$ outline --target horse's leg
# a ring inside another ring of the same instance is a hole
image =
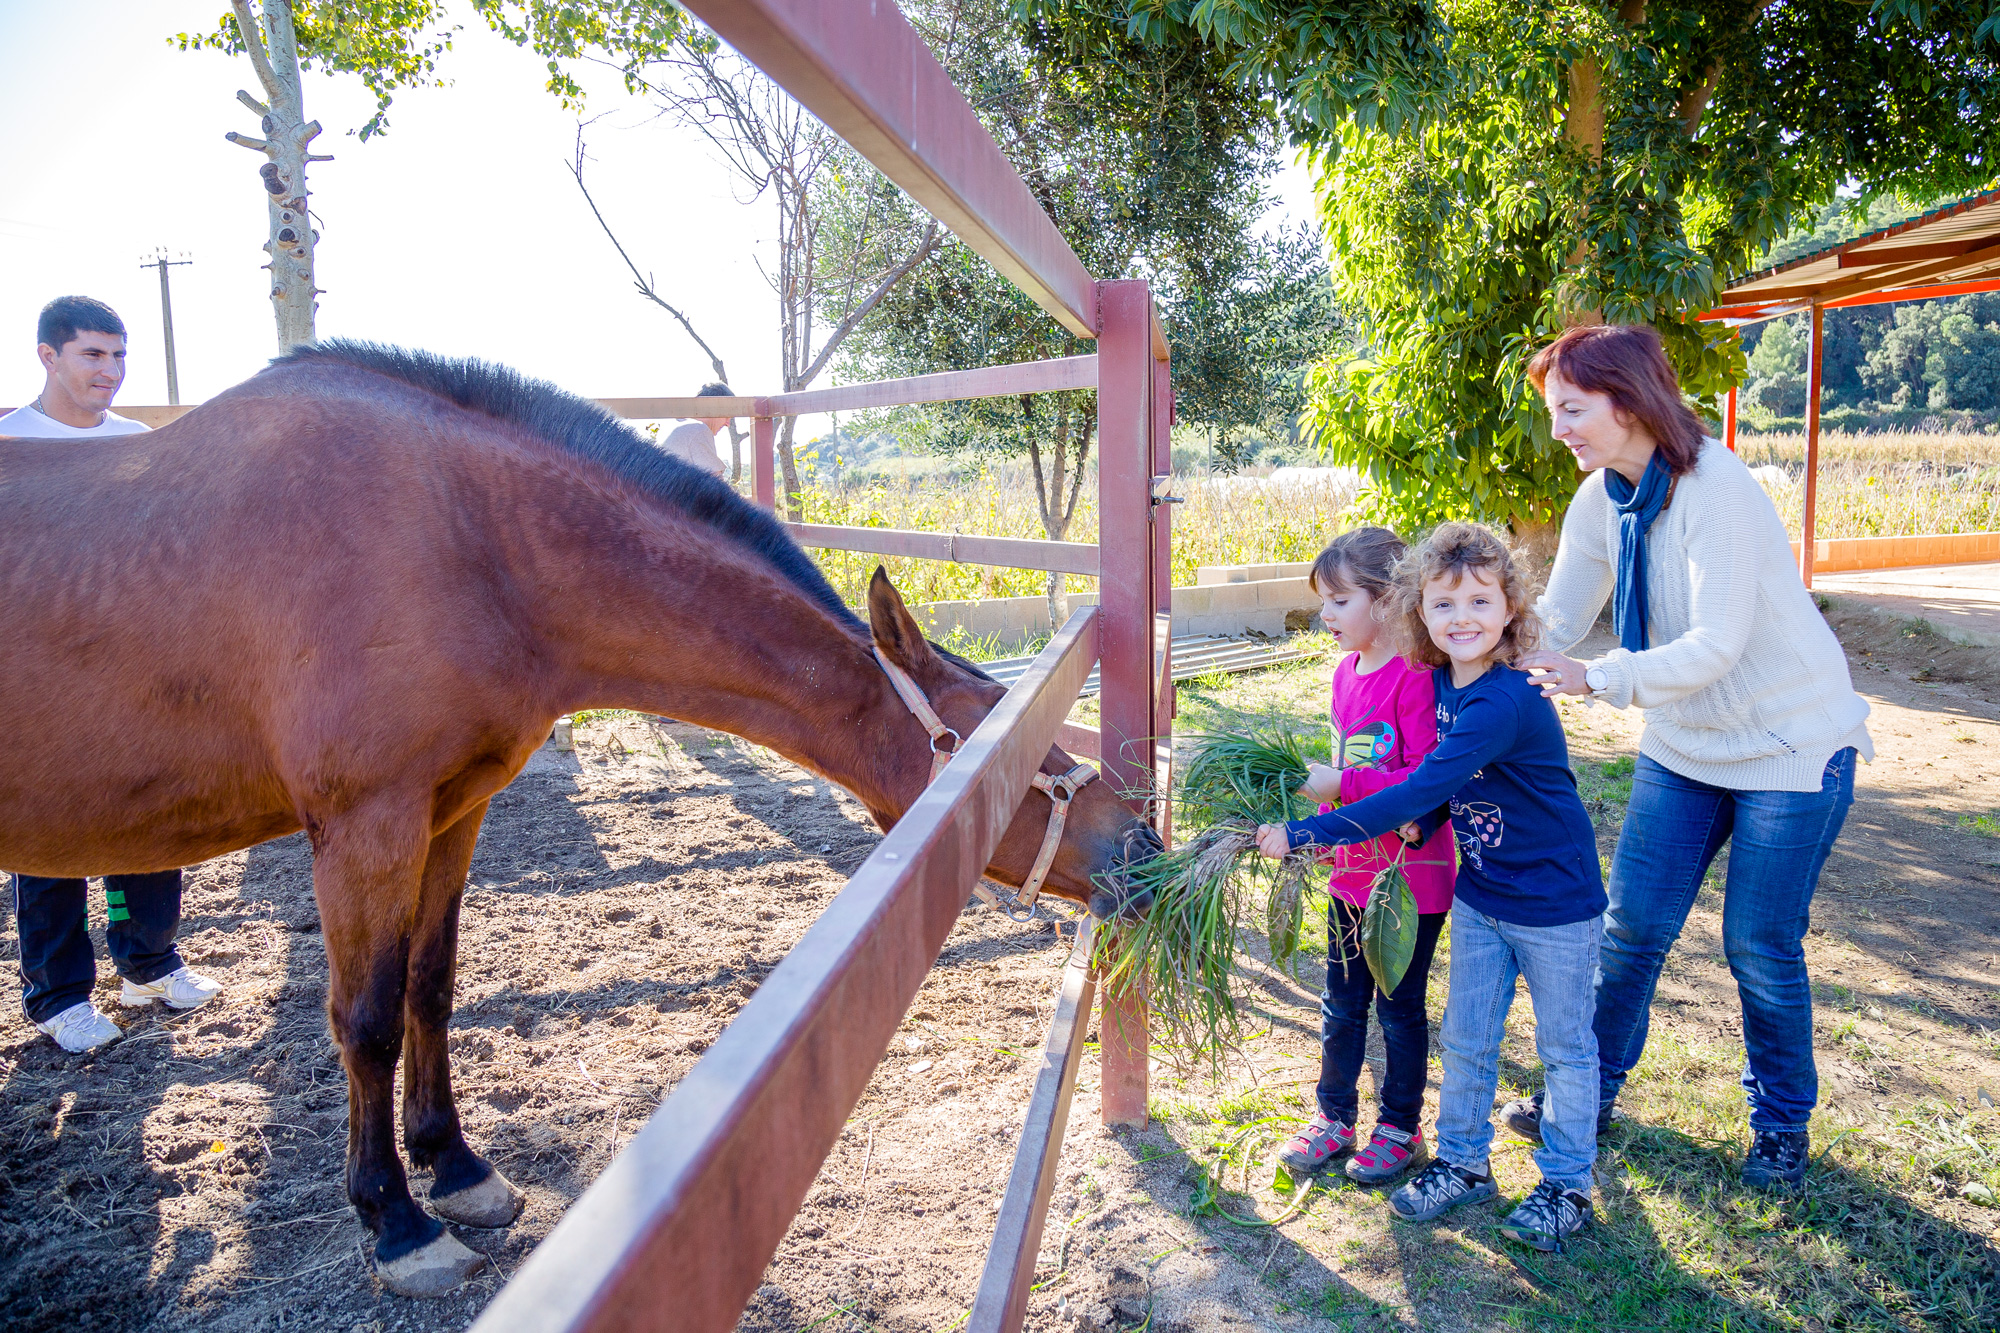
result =
[[[368,809],[351,812],[316,829],[314,880],[330,965],[329,1022],[347,1071],[349,1088],[348,1195],[361,1220],[375,1235],[375,1267],[384,1285],[399,1295],[430,1296],[448,1294],[484,1262],[413,1201],[394,1141],[394,1070],[401,1051],[411,929],[427,845],[426,804],[420,800],[394,810]]]
[[[472,1227],[506,1227],[520,1211],[524,1198],[500,1172],[466,1146],[450,1083],[447,1030],[452,1011],[459,917],[465,879],[487,805],[484,801],[432,840],[423,873],[416,921],[410,945],[405,1003],[404,1144],[412,1166],[430,1168],[434,1176],[428,1206],[439,1215]]]

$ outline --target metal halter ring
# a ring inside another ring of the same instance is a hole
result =
[[[956,730],[948,727],[943,727],[938,731],[932,734],[930,738],[930,745],[933,755],[943,754],[947,756],[955,755],[962,745],[962,738]],[[947,750],[939,750],[939,740],[948,735],[951,739],[951,747]]]
[[[1052,776],[1046,789],[1051,801],[1066,804],[1073,800],[1084,783],[1073,779],[1074,769],[1063,774]]]

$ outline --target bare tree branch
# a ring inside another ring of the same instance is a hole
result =
[[[611,228],[584,183],[583,168],[586,157],[582,129],[579,125],[574,160],[567,165],[596,220],[633,275],[638,293],[671,315],[708,357],[717,380],[726,384],[729,380],[723,360],[698,332],[684,312],[664,299],[658,292],[651,275],[642,273]],[[741,480],[741,446],[744,434],[731,417],[727,426],[731,440],[732,481]]]

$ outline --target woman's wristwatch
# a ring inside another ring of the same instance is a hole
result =
[[[1591,695],[1595,696],[1604,692],[1609,686],[1608,675],[1601,666],[1591,665],[1586,668],[1584,682]]]

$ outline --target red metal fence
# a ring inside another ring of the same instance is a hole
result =
[[[1102,283],[1101,361],[1111,366],[1099,386],[1100,543],[1025,543],[853,528],[801,528],[805,539],[888,553],[951,556],[953,550],[919,550],[923,541],[965,542],[971,559],[1003,553],[1026,567],[1081,567],[1100,575],[1100,603],[1073,616],[666,1101],[482,1315],[476,1330],[724,1330],[734,1326],[950,931],[1092,668],[1102,662],[1101,769],[1121,791],[1147,793],[1162,777],[1171,699],[1167,658],[1166,505],[1154,503],[1167,434],[1155,411],[1170,400],[1155,314],[1144,282]],[[1093,996],[1087,961],[1097,923],[1085,923],[1065,979],[969,1328],[996,1332],[1021,1326]],[[1143,994],[1107,995],[1100,1027],[1103,1119],[1143,1125],[1146,1115],[1147,1034]],[[926,378],[923,391],[1011,381],[1017,367]],[[758,476],[771,477],[769,415],[760,418]]]
[[[1089,574],[1099,578],[1099,605],[1074,615],[683,1081],[480,1317],[477,1331],[666,1329],[719,1333],[734,1326],[931,966],[1052,740],[1090,744],[1106,779],[1140,808],[1171,779],[1170,506],[1156,488],[1166,479],[1171,405],[1169,350],[1144,281],[1093,281],[924,45],[888,0],[689,0],[689,7],[1072,331],[1097,340],[1096,355],[757,398],[614,400],[606,405],[631,417],[740,414],[754,418],[753,491],[759,503],[776,507],[775,420],[789,415],[1064,389],[1097,389],[1100,540],[1090,544],[792,524],[805,545]],[[968,1329],[981,1333],[1020,1328],[1091,1009],[1093,921],[1079,929]],[[1100,1023],[1101,1113],[1107,1123],[1145,1124],[1148,1045],[1144,994],[1106,995]],[[1102,725],[1094,738],[1064,720],[1093,666],[1100,665]],[[1167,833],[1164,799],[1152,808]]]

